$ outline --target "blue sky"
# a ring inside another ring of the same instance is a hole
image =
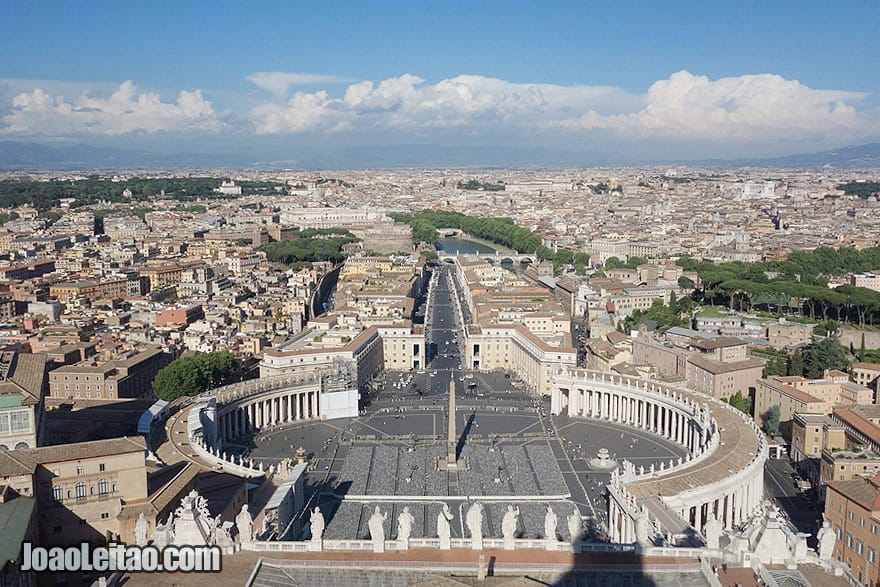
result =
[[[673,151],[683,156],[781,154],[875,140],[880,134],[880,42],[875,31],[880,14],[879,2],[375,2],[6,2],[0,62],[0,138],[160,144],[170,136],[180,145],[271,145],[284,138],[338,145],[493,143],[566,149],[597,148],[651,155]]]

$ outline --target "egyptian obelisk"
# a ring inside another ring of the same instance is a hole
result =
[[[449,387],[448,429],[448,434],[447,445],[448,449],[447,460],[447,468],[450,470],[457,470],[456,447],[457,443],[456,434],[455,392],[455,384],[454,377],[450,380]]]

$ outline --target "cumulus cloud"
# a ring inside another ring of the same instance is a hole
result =
[[[639,99],[613,87],[601,86],[562,86],[546,84],[517,84],[498,79],[472,75],[463,75],[429,84],[415,75],[405,74],[378,82],[364,81],[349,85],[342,98],[332,98],[325,92],[306,93],[298,92],[285,104],[264,104],[254,109],[250,115],[259,134],[269,134],[322,130],[337,130],[357,128],[375,128],[409,131],[436,128],[462,128],[544,127],[551,123],[596,107],[615,112],[622,104],[630,106],[637,104]]]
[[[856,109],[855,105],[865,98],[866,94],[855,92],[813,89],[798,82],[770,74],[748,75],[714,80],[682,71],[672,75],[669,79],[655,82],[647,92],[644,108],[632,113],[608,115],[592,110],[558,123],[559,127],[580,130],[605,129],[642,135],[692,139],[727,140],[747,140],[759,138],[775,138],[798,139],[828,134],[843,135],[861,130],[877,131],[876,121]]]
[[[262,104],[250,113],[257,134],[277,134],[301,132],[380,129],[406,133],[424,133],[440,129],[462,129],[468,132],[562,132],[576,135],[595,130],[608,131],[627,138],[652,137],[727,142],[770,138],[782,140],[866,136],[880,131],[876,114],[860,111],[857,106],[866,96],[858,92],[815,89],[773,74],[746,75],[715,80],[682,71],[652,84],[646,95],[635,95],[615,87],[516,83],[475,75],[463,75],[430,84],[415,75],[407,74],[379,82],[363,81],[349,85],[342,97],[332,97],[324,91],[310,93],[298,92],[285,103]]]
[[[341,83],[351,81],[349,79],[333,75],[300,73],[286,72],[257,72],[246,78],[257,86],[281,97],[286,96],[291,85],[303,85],[327,83]]]
[[[107,98],[84,93],[70,103],[62,95],[54,96],[39,87],[28,93],[19,93],[12,101],[12,112],[2,118],[6,126],[0,129],[0,133],[9,134],[15,133],[34,135],[66,135],[84,133],[107,135],[117,135],[137,132],[154,133],[165,131],[218,131],[224,126],[214,111],[211,103],[204,98],[200,90],[180,92],[175,102],[163,102],[157,93],[140,93],[131,81],[125,81]]]

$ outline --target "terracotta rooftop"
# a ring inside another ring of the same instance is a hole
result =
[[[833,416],[842,422],[867,438],[876,446],[880,446],[880,428],[865,417],[852,409],[837,409],[833,411]]]
[[[827,481],[828,488],[838,492],[865,509],[874,512],[880,510],[880,487],[874,479],[863,477],[856,477],[852,479],[840,481]]]

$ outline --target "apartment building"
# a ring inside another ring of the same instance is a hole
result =
[[[871,478],[862,477],[838,481],[829,481],[826,488],[825,518],[829,520],[837,537],[833,553],[835,559],[846,564],[859,582],[864,585],[877,585],[880,580],[880,567],[878,567],[878,551],[880,551],[880,480],[875,476]]]
[[[127,351],[120,357],[100,363],[91,359],[72,365],[66,365],[49,372],[49,394],[51,398],[66,399],[92,399],[109,400],[148,397],[151,393],[152,382],[159,370],[172,361],[172,357],[159,346],[151,345],[140,349]]]
[[[63,301],[79,298],[99,299],[108,298],[124,298],[130,295],[129,279],[125,277],[118,277],[101,280],[83,280],[72,282],[64,282],[52,285],[49,289],[49,296]]]
[[[202,305],[196,304],[187,306],[179,308],[167,309],[160,311],[156,317],[155,324],[158,327],[173,326],[184,326],[190,324],[205,317]]]

